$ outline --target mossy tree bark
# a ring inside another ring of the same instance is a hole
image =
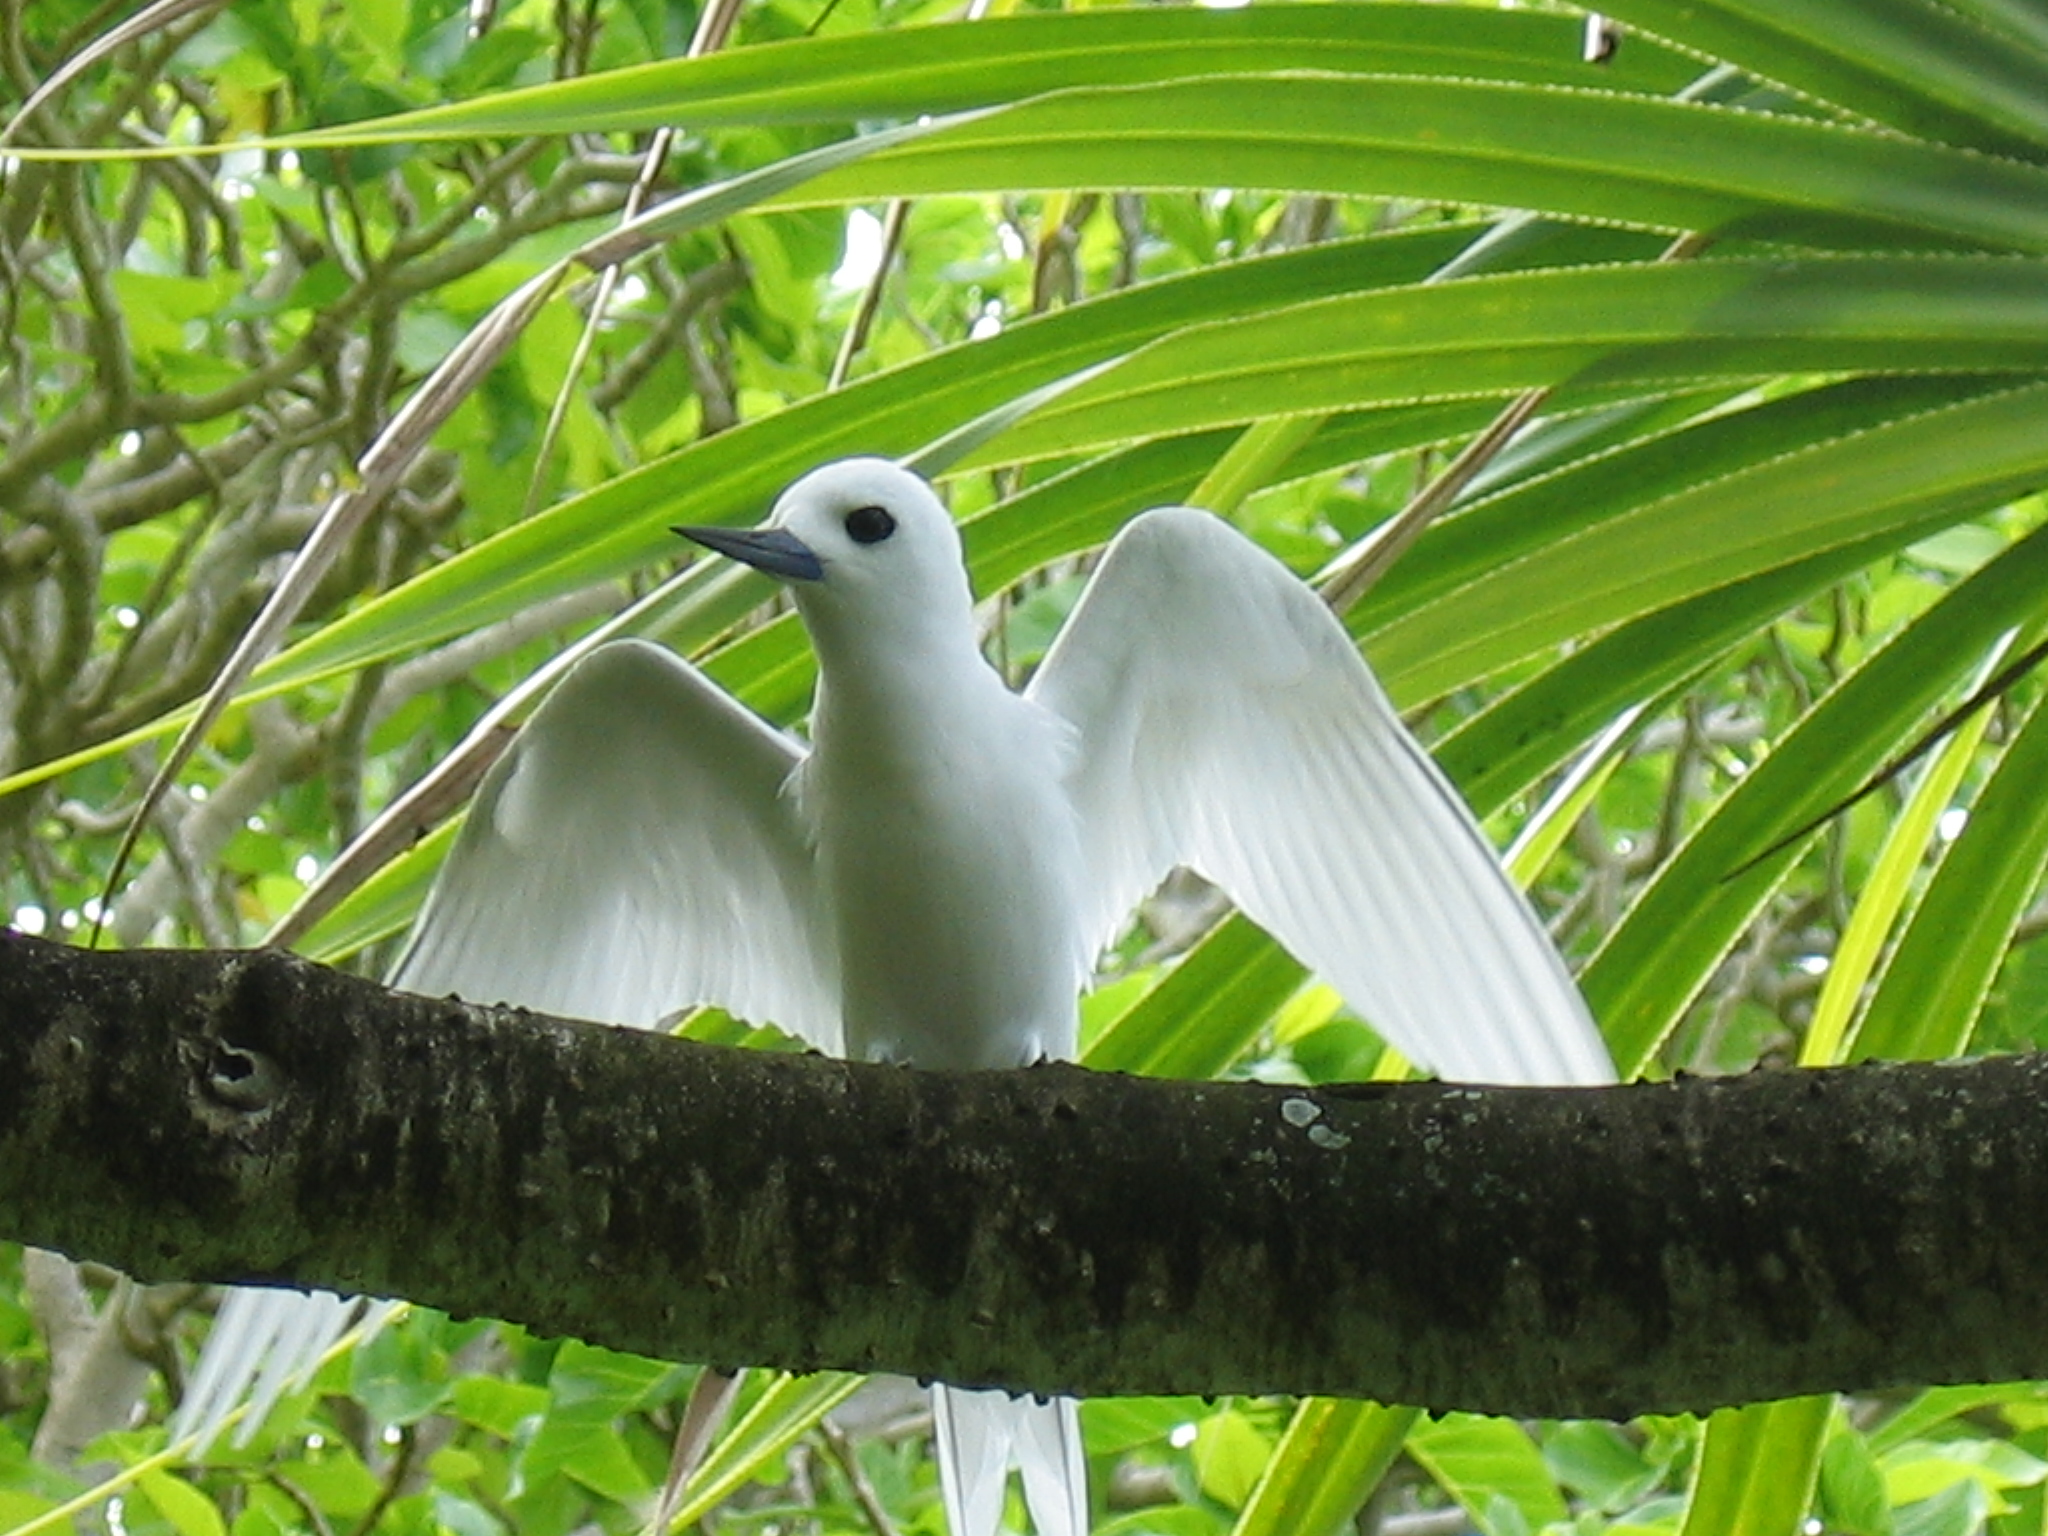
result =
[[[1377,1083],[1308,1088],[1142,1080],[1053,1066],[1006,1073],[946,1074],[745,1051],[402,994],[274,952],[86,952],[10,935],[0,942],[0,1235],[112,1263],[143,1279],[260,1279],[395,1295],[650,1354],[730,1365],[860,1368],[1080,1394],[1291,1390],[1539,1416],[1626,1415],[1838,1389],[2048,1375],[2048,1328],[2036,1292],[2048,1264],[2048,1057],[1769,1074],[1614,1089],[1539,1090]]]

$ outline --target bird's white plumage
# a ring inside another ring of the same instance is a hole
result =
[[[787,784],[804,752],[671,652],[642,641],[624,640],[599,648],[570,672],[487,776],[390,982],[411,991],[647,1027],[679,1007],[712,1001],[748,1018],[774,1021],[828,1051],[839,1047],[838,987],[830,935],[817,921],[811,850]]]
[[[1462,803],[1395,715],[1339,623],[1284,567],[1218,519],[1182,508],[1143,514],[1115,541],[1030,689],[1013,695],[976,651],[969,588],[952,519],[920,479],[882,460],[829,464],[789,488],[762,534],[715,536],[719,547],[787,576],[821,662],[810,752],[757,720],[687,664],[637,641],[600,648],[566,678],[486,781],[394,979],[406,987],[644,1026],[694,1001],[788,1026],[829,1049],[932,1066],[1007,1066],[1073,1051],[1077,995],[1094,952],[1157,879],[1184,862],[1216,882],[1417,1061],[1467,1081],[1593,1083],[1612,1075],[1603,1047],[1559,958]],[[993,1536],[1013,1459],[1041,1536],[1080,1536],[1086,1527],[1084,1464],[1074,1405],[939,1388],[935,1418],[947,1508],[957,1536]],[[246,1377],[260,1349],[220,1327],[213,1342]],[[232,1385],[203,1366],[210,1412]]]
[[[1173,866],[1186,864],[1218,885],[1415,1060],[1451,1079],[1532,1083],[1593,1083],[1611,1078],[1612,1064],[1559,957],[1461,800],[1398,718],[1335,615],[1276,560],[1208,513],[1173,507],[1141,514],[1118,536],[1027,693],[1072,723],[1081,738],[1070,786],[1091,860],[1089,930],[1100,943]]]
[[[848,1055],[948,1068],[1010,1067],[1074,1052],[1077,997],[1093,961],[1094,943],[1075,920],[1087,873],[1078,820],[1065,787],[1073,762],[1074,735],[1059,717],[1011,691],[974,645],[973,607],[955,523],[921,480],[882,460],[855,460],[804,476],[779,501],[770,526],[802,540],[822,561],[823,579],[791,583],[791,592],[819,655],[820,678],[810,723],[813,752],[797,772],[794,788],[817,853],[815,877],[840,960],[840,1003]],[[894,529],[875,543],[859,545],[845,531],[849,515],[886,507]]]
[[[999,1528],[1010,1465],[1017,1464],[1025,1486],[1026,1501],[1041,1536],[1080,1536],[1087,1531],[1086,1470],[1076,1403],[1071,1399],[1016,1398],[1005,1392],[939,1387],[933,1390],[934,1436],[949,1527],[955,1534],[994,1532]]]
[[[174,1442],[195,1431],[210,1434],[246,1396],[249,1406],[243,1421],[242,1438],[247,1440],[290,1378],[309,1356],[315,1358],[342,1335],[358,1303],[333,1294],[236,1288],[225,1295],[206,1352],[187,1386],[171,1436]]]

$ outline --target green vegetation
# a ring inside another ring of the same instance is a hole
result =
[[[753,578],[682,570],[670,523],[750,522],[799,471],[844,452],[886,452],[946,472],[1003,665],[1028,669],[1075,594],[1077,563],[1137,508],[1183,498],[1216,505],[1311,578],[1347,558],[1512,401],[1536,412],[1346,619],[1552,915],[1624,1070],[1650,1074],[2032,1047],[2048,1025],[2042,687],[2026,677],[1875,795],[1774,850],[1909,749],[2048,621],[2048,23],[2014,0],[1623,0],[1613,58],[1584,64],[1575,13],[1395,3],[954,13],[924,0],[757,0],[722,47],[685,61],[698,17],[680,0],[261,0],[153,7],[133,34],[98,48],[120,8],[87,0],[0,0],[0,99],[10,113],[73,64],[0,149],[0,908],[22,927],[134,945],[257,942],[376,815],[566,645],[611,619],[688,651],[769,717],[800,721],[810,673],[800,635]],[[108,1524],[133,1533],[632,1531],[646,1514],[693,1370],[417,1313],[329,1365],[243,1448],[167,1458],[162,1421],[206,1325],[204,1300],[0,1248],[0,1530],[43,1520],[96,1479],[125,1468]],[[1529,1425],[1310,1401],[1098,1401],[1084,1410],[1102,1532],[1318,1532],[1459,1504],[1487,1536],[1546,1529],[1939,1536],[2042,1529],[2048,1396],[2014,1384],[1771,1405],[1692,1419]],[[1375,1037],[1239,921],[1207,934],[1176,901],[1122,946],[1085,1015],[1097,1062],[1310,1081],[1391,1071]],[[756,1378],[686,1513],[716,1530],[939,1531],[934,1475],[917,1415],[845,1408],[845,1382]],[[110,915],[98,906],[122,826],[186,716],[328,506],[365,514],[336,533],[273,657],[199,742],[148,821]],[[446,844],[406,831],[298,942],[374,970]],[[508,297],[523,301],[495,365],[460,378],[443,366]],[[441,411],[429,440],[362,461],[408,401]]]

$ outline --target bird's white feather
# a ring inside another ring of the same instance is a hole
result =
[[[1006,1394],[941,1387],[933,1389],[933,1436],[948,1527],[955,1535],[996,1532],[1000,1523],[1013,1447],[1010,1410],[1013,1400]]]
[[[1009,1466],[1019,1466],[1027,1505],[1038,1536],[1084,1536],[1088,1529],[1085,1461],[1075,1400],[1015,1397],[1005,1392],[937,1386],[933,1388],[934,1439],[950,1529],[955,1533],[995,1533],[1000,1527]]]
[[[712,1002],[753,1021],[777,1023],[829,1051],[839,1048],[838,985],[830,933],[816,921],[811,852],[796,807],[784,790],[804,751],[670,652],[640,640],[601,646],[568,674],[489,773],[391,979],[406,990],[643,1027],[686,1005]]]
[[[1027,1504],[1039,1536],[1084,1536],[1088,1529],[1086,1461],[1079,1419],[1079,1404],[1073,1399],[1056,1397],[1048,1399],[1027,1398],[1015,1402],[1017,1459]]]
[[[1610,1080],[1613,1067],[1559,955],[1458,796],[1403,725],[1335,616],[1279,562],[1211,514],[1176,507],[1142,514],[1115,541],[1031,685],[1028,696],[1070,720],[1081,737],[1071,786],[1092,863],[1090,933],[1100,943],[1170,868],[1183,863],[1206,875],[1412,1058],[1452,1079],[1520,1083],[1589,1083]]]
[[[205,1351],[170,1428],[173,1443],[195,1434],[208,1443],[240,1402],[248,1402],[235,1443],[246,1445],[280,1396],[303,1385],[326,1351],[359,1319],[374,1327],[391,1305],[327,1293],[236,1286],[226,1291]]]

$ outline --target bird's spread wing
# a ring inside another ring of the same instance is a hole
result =
[[[781,792],[802,751],[673,654],[642,641],[619,641],[597,649],[566,676],[487,776],[390,981],[411,991],[643,1027],[688,1004],[715,1003],[752,1020],[777,1022],[828,1050],[839,1047],[836,984],[812,917],[810,855],[795,808]],[[244,1440],[286,1385],[304,1376],[340,1334],[357,1303],[325,1293],[237,1290],[223,1304],[176,1427],[209,1442],[238,1402],[254,1393]]]
[[[782,790],[803,752],[672,653],[643,641],[619,641],[599,648],[569,673],[487,776],[391,980],[406,990],[644,1027],[689,1004],[714,1003],[753,1021],[777,1023],[829,1051],[839,1047],[837,990],[821,925],[813,917],[811,858],[796,808]]]
[[[1217,518],[1174,507],[1141,515],[1117,538],[1030,688],[1031,697],[1066,717],[1081,733],[1073,785],[1093,863],[1091,933],[1103,937],[1174,864],[1186,864],[1221,886],[1244,910],[1336,988],[1404,1053],[1453,1080],[1542,1083],[1610,1081],[1612,1064],[1560,957],[1453,788],[1405,729],[1336,617],[1280,564]]]

